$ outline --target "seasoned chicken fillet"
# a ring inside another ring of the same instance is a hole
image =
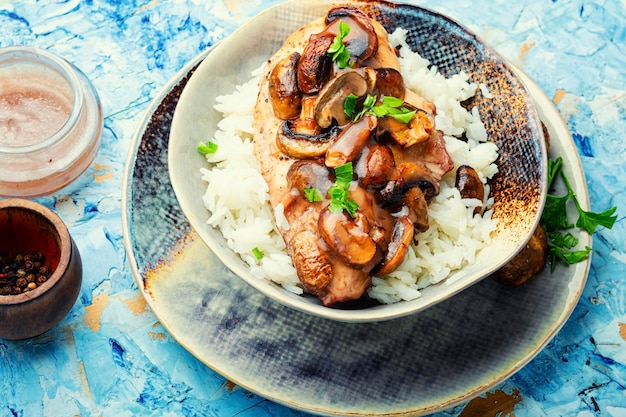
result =
[[[435,106],[404,87],[395,49],[389,45],[385,29],[357,8],[347,6],[331,9],[326,16],[294,32],[267,63],[254,113],[254,148],[263,176],[269,187],[270,202],[277,217],[284,217],[286,221],[277,223],[300,280],[306,291],[317,296],[326,306],[361,298],[371,284],[371,276],[390,273],[401,263],[408,247],[413,243],[414,232],[428,228],[427,203],[439,190],[440,179],[454,167],[440,132],[434,126]],[[397,118],[366,111],[383,102],[404,115]],[[343,46],[349,58],[345,67],[328,52],[333,44]],[[351,114],[348,110],[352,102],[356,111]]]

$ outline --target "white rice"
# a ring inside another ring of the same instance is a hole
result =
[[[444,133],[447,149],[456,167],[442,179],[440,195],[434,198],[429,207],[429,230],[415,236],[418,243],[409,250],[402,265],[387,276],[373,278],[373,283],[368,292],[369,296],[383,303],[391,303],[418,298],[422,288],[443,282],[454,272],[474,262],[477,252],[490,243],[490,235],[497,225],[489,210],[492,200],[487,196],[484,201],[462,199],[454,185],[456,168],[462,165],[470,165],[476,170],[486,186],[486,196],[489,190],[487,180],[497,173],[497,147],[489,141],[477,108],[467,111],[460,103],[472,97],[479,88],[485,98],[491,96],[485,86],[470,82],[468,75],[462,72],[446,79],[429,62],[410,50],[404,40],[407,31],[399,29],[389,36],[392,45],[401,47],[401,71],[407,86],[437,106],[436,126]],[[208,167],[201,170],[202,178],[208,185],[202,200],[211,214],[208,222],[210,226],[219,228],[233,251],[239,254],[250,267],[254,277],[273,281],[300,295],[303,291],[276,225],[288,226],[279,206],[274,214],[269,203],[268,187],[260,172],[260,166],[254,155],[252,121],[261,70],[260,68],[245,85],[237,86],[232,94],[218,97],[215,109],[224,115],[212,140],[217,144],[217,153],[207,155]],[[257,248],[264,254],[260,261],[253,255],[253,248]],[[476,206],[483,206],[483,214],[474,216],[473,211]],[[466,141],[459,139],[464,134]]]

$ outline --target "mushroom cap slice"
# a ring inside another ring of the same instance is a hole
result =
[[[344,108],[344,102],[349,95],[353,94],[360,98],[368,92],[368,82],[362,72],[355,70],[349,70],[340,73],[328,82],[319,93],[314,108],[314,119],[321,128],[326,128],[332,125],[334,120],[340,126],[345,125],[351,121],[346,114]]]
[[[325,165],[330,168],[334,168],[345,164],[345,163],[354,161],[358,159],[361,153],[375,131],[377,126],[377,117],[367,115],[356,122],[349,124],[340,132],[336,139],[330,145],[325,155]]]
[[[401,216],[395,221],[391,239],[389,243],[388,250],[382,263],[376,272],[376,275],[385,275],[395,270],[403,261],[407,250],[411,244],[414,234],[414,226],[410,219],[406,216]]]
[[[397,165],[395,177],[386,184],[379,192],[382,206],[394,206],[400,203],[404,197],[407,189],[417,186],[421,189],[427,201],[440,193],[440,186],[439,182],[433,175],[429,168],[419,163],[405,162]]]
[[[318,294],[329,285],[333,278],[333,269],[326,253],[320,247],[318,243],[320,240],[316,233],[306,230],[295,235],[291,240],[289,245],[293,262],[299,278],[306,290],[314,294]]]
[[[406,89],[402,75],[396,68],[376,68],[371,71],[369,76],[373,78],[373,90],[375,90],[379,96],[389,96],[404,100]]]
[[[298,87],[297,74],[297,64],[301,54],[294,52],[277,63],[271,71],[268,82],[268,88],[270,100],[275,116],[283,120],[295,118],[300,114],[301,108],[301,93]]]
[[[318,93],[321,87],[329,75],[332,61],[327,52],[333,41],[333,37],[323,33],[317,34],[311,36],[302,53],[297,65],[297,76],[298,86],[301,92],[305,94],[314,94]]]
[[[336,129],[330,129],[325,131],[318,135],[301,134],[297,133],[292,129],[293,121],[289,120],[285,120],[279,128],[276,135],[276,144],[279,150],[286,155],[294,158],[301,159],[312,158],[321,156],[325,154],[336,134]]]
[[[428,206],[424,193],[419,186],[415,186],[408,189],[403,199],[403,204],[408,208],[408,216],[413,224],[415,232],[423,232],[429,229]]]
[[[416,185],[419,186],[424,193],[427,199],[429,199],[439,194],[440,190],[440,185],[438,180],[434,176],[431,170],[423,164],[406,162],[397,165],[398,173],[404,180],[404,185],[411,187]]]
[[[366,272],[370,271],[382,258],[382,252],[374,240],[350,217],[344,212],[335,212],[325,208],[320,214],[318,225],[322,238],[331,251],[344,262],[352,267],[360,269]]]
[[[393,176],[395,172],[395,162],[393,153],[388,146],[380,144],[371,144],[363,153],[356,166],[355,171],[358,177],[360,185],[367,188],[382,188]]]
[[[314,188],[318,190],[322,196],[326,194],[333,183],[330,177],[330,172],[326,166],[314,159],[301,159],[294,162],[290,167],[287,173],[287,183],[290,189],[296,189],[303,196],[306,189]]]
[[[343,21],[350,26],[350,33],[343,39],[347,49],[352,57],[356,58],[357,64],[375,55],[378,49],[378,38],[370,19],[363,11],[353,6],[340,6],[332,9],[327,13],[326,22],[328,26],[327,31],[335,34],[339,33],[338,26],[339,22]]]
[[[467,165],[461,165],[457,170],[455,180],[455,186],[459,191],[463,199],[476,199],[483,203],[484,197],[484,186],[478,174],[475,169]],[[475,207],[474,211],[474,215],[480,213],[482,207]]]

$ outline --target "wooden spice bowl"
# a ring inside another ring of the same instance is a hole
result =
[[[33,289],[10,295],[0,295],[0,338],[13,340],[26,339],[42,334],[60,322],[72,308],[79,294],[82,282],[82,261],[78,250],[66,226],[56,213],[35,201],[17,198],[0,199],[0,255],[12,259],[21,254],[31,254],[38,253],[42,255],[51,273],[46,280]]]

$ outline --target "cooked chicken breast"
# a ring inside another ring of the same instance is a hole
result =
[[[313,22],[292,34],[268,62],[262,78],[254,116],[254,148],[263,176],[269,187],[270,202],[276,215],[286,219],[288,227],[281,220],[277,223],[304,288],[319,297],[325,306],[360,298],[371,284],[372,275],[389,273],[400,264],[408,247],[412,243],[415,228],[427,229],[427,201],[438,192],[440,179],[454,167],[440,133],[434,127],[434,106],[411,91],[406,90],[399,74],[399,63],[394,48],[390,46],[384,28],[357,9],[347,6],[331,10],[326,17]],[[360,101],[367,95],[380,98],[390,95],[408,97],[404,103],[416,114],[410,122],[393,122],[368,113],[357,119],[346,116],[344,104],[350,92]],[[350,54],[351,66],[339,69],[326,52],[339,32],[338,22],[348,23],[351,29],[343,41]],[[356,211],[337,209],[330,194],[337,189],[337,169],[348,164],[354,169],[351,180],[341,188]],[[313,192],[317,195],[317,200],[306,194]]]

